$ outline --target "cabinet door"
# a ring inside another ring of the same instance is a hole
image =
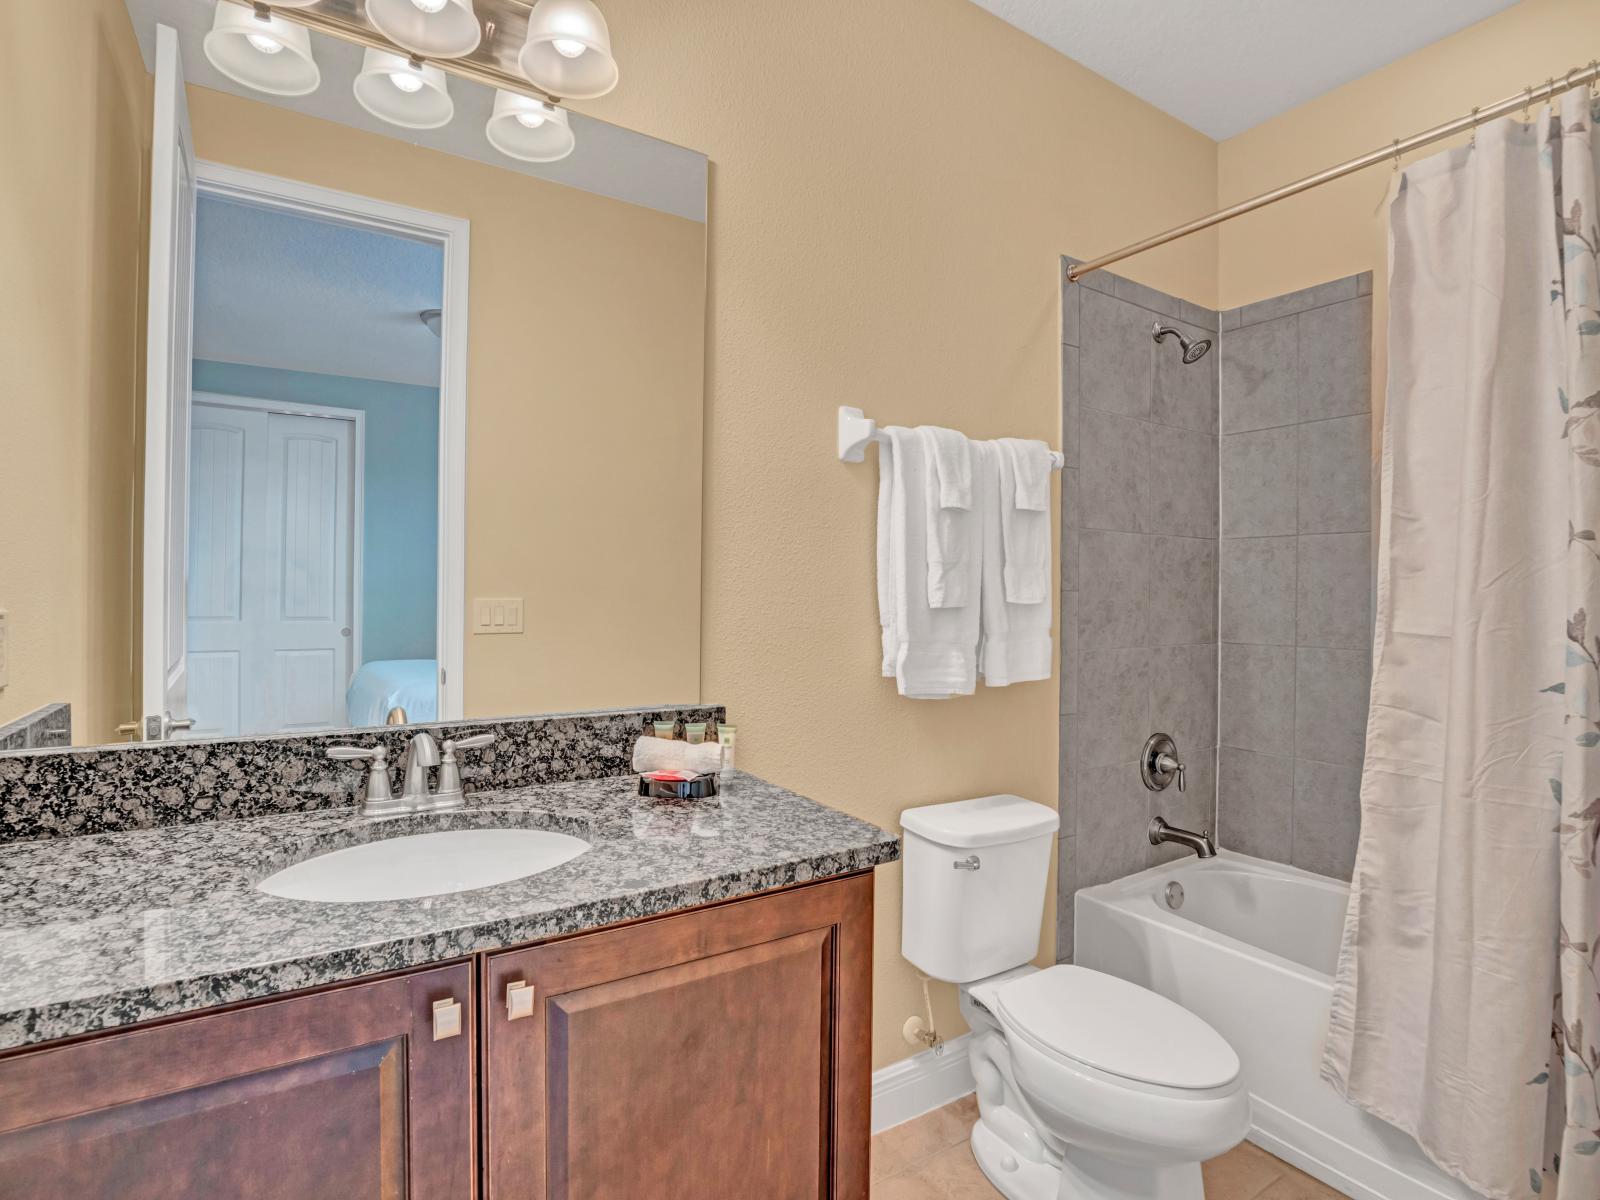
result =
[[[460,964],[221,1013],[198,1016],[0,1059],[0,1194],[10,1200],[219,1200],[379,1200],[468,1200],[475,1194],[471,966]],[[460,1003],[460,1033],[435,1040],[433,1005],[439,1001]]]
[[[614,1200],[625,1197],[761,1200],[866,1200],[868,1188],[872,878],[860,875],[491,956],[485,972],[484,1007],[487,1195],[490,1200]]]

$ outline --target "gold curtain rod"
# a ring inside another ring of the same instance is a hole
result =
[[[1569,71],[1559,80],[1553,79],[1461,117],[1288,184],[1068,269],[1066,278],[1075,282],[1089,273],[1356,172],[1391,159],[1397,163],[1408,152],[1474,128],[1480,124],[1548,100],[1571,89],[1591,84],[1600,78],[1600,61],[1593,61],[1586,67]]]

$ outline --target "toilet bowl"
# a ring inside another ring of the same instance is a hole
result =
[[[970,1142],[984,1175],[1010,1200],[1204,1200],[1199,1163],[1237,1145],[1249,1126],[1249,1104],[1238,1057],[1226,1040],[1196,1015],[1152,991],[1110,975],[1066,964],[1040,969],[1028,964],[1034,952],[1056,813],[1011,795],[911,809],[901,815],[906,838],[902,952],[926,974],[960,984],[961,1010],[972,1031],[971,1056],[980,1115]]]

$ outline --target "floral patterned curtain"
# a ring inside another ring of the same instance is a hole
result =
[[[1559,688],[1566,701],[1567,735],[1559,777],[1550,782],[1559,811],[1559,982],[1549,1078],[1562,1131],[1546,1169],[1559,1180],[1559,1199],[1600,1197],[1600,949],[1600,882],[1595,875],[1600,837],[1600,539],[1600,261],[1600,140],[1593,133],[1600,108],[1585,91],[1567,94],[1560,117],[1560,139],[1551,156],[1561,241],[1562,279],[1550,291],[1564,314],[1567,386],[1560,393],[1569,472],[1567,671]],[[1535,1192],[1542,1180],[1529,1178]]]
[[[1373,681],[1362,786],[1362,830],[1334,992],[1323,1076],[1355,1104],[1412,1134],[1436,1163],[1479,1193],[1500,1200],[1600,1200],[1600,891],[1595,878],[1600,815],[1600,166],[1591,98],[1580,90],[1527,124],[1507,119],[1479,129],[1475,142],[1417,163],[1404,172],[1389,208],[1391,238],[1389,372],[1382,458]]]

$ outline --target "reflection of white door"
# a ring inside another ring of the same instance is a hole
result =
[[[354,667],[356,524],[359,507],[359,422],[354,414],[319,416],[272,411],[247,401],[216,403],[197,399],[193,410],[188,605],[189,710],[196,722],[191,736],[214,736],[332,728],[346,725],[345,694]]]
[[[143,548],[142,737],[157,740],[168,737],[170,720],[186,714],[185,625],[183,612],[187,503],[187,483],[193,289],[193,260],[197,183],[177,38],[171,27],[157,25],[149,243]]]

